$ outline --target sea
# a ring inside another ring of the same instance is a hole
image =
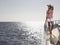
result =
[[[45,37],[44,26],[44,22],[0,22],[0,45],[45,45]]]

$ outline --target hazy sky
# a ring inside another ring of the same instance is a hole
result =
[[[47,8],[46,4],[47,5],[48,4],[52,4],[54,7],[54,19],[60,19],[60,14],[59,16],[60,10],[60,0],[0,0],[0,21],[44,21],[45,19],[46,13],[45,15]]]

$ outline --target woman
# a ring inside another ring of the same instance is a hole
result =
[[[48,9],[46,13],[46,20],[48,23],[48,29],[50,33],[51,34],[52,34],[53,24],[53,11],[54,9],[52,5],[47,5],[48,7]]]

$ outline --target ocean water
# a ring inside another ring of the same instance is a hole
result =
[[[45,45],[44,31],[44,23],[40,22],[0,22],[0,45]]]

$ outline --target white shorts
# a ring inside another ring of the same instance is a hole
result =
[[[49,18],[51,19],[47,19],[47,22],[53,21],[53,18]]]

